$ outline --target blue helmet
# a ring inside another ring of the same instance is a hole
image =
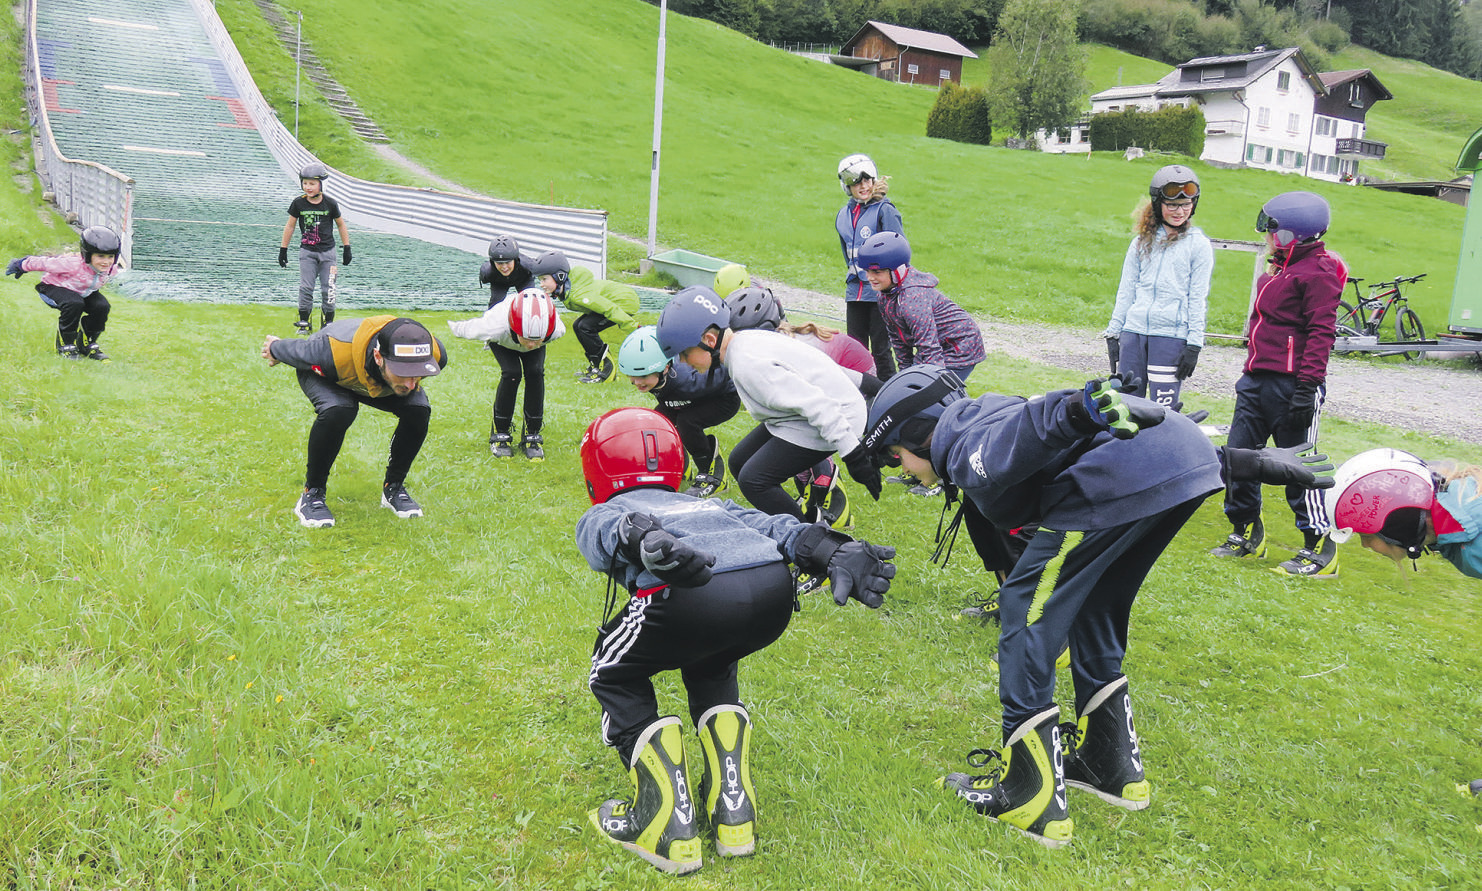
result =
[[[886,454],[891,446],[899,445],[925,458],[925,445],[947,406],[967,397],[965,387],[955,374],[940,366],[925,364],[902,369],[884,384],[871,403],[862,442],[868,451],[881,455]]]
[[[903,235],[890,231],[876,233],[867,238],[857,253],[857,264],[863,270],[885,270],[891,272],[893,282],[898,286],[904,280],[911,258],[911,250],[908,242]]]
[[[731,313],[725,302],[711,289],[703,286],[692,286],[680,290],[662,309],[656,324],[656,337],[665,357],[675,359],[687,349],[702,345],[702,335],[713,326],[723,330],[729,327]]]
[[[1273,233],[1273,239],[1278,247],[1285,248],[1298,243],[1316,240],[1324,234],[1330,225],[1331,211],[1327,201],[1315,193],[1304,191],[1295,191],[1278,195],[1267,202],[1259,211],[1256,223],[1256,232]]]

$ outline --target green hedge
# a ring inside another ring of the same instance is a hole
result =
[[[1152,150],[1185,154],[1196,158],[1200,156],[1204,145],[1205,119],[1201,109],[1194,107],[1169,106],[1153,112],[1128,111],[1093,114],[1090,121],[1090,140],[1093,151],[1119,151],[1131,146]]]
[[[937,99],[928,115],[926,133],[928,137],[940,138],[972,144],[989,145],[992,141],[992,129],[986,90],[980,87],[963,87],[947,80],[941,85]]]

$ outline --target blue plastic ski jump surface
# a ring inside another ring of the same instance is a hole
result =
[[[206,302],[295,304],[298,279],[295,232],[287,270],[276,265],[277,251],[289,204],[299,192],[296,170],[313,158],[271,114],[207,0],[34,0],[33,63],[28,70],[36,125],[46,122],[62,156],[101,164],[133,180],[127,215],[131,222],[132,267],[118,284],[132,298]],[[603,212],[541,207],[367,182],[335,171],[326,184],[325,192],[341,203],[355,256],[338,274],[339,308],[482,309],[488,297],[476,278],[488,239],[498,230],[515,234],[528,254],[554,246],[601,275],[605,270],[606,217]],[[79,225],[92,224],[84,210]]]

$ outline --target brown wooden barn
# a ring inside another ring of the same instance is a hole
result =
[[[947,35],[893,25],[871,20],[842,45],[839,55],[829,57],[832,63],[860,69],[879,78],[896,82],[935,86],[947,80],[960,84],[963,58],[978,58],[971,50]]]

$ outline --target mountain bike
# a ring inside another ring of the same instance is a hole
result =
[[[1420,281],[1427,275],[1422,274],[1369,285],[1367,296],[1362,293],[1359,286],[1365,279],[1353,277],[1349,279],[1354,288],[1355,304],[1340,300],[1336,329],[1338,337],[1380,337],[1379,331],[1387,316],[1392,315],[1396,340],[1401,343],[1425,340],[1425,332],[1418,315],[1409,307],[1401,289],[1403,285]],[[1424,354],[1420,351],[1397,350],[1394,354],[1403,355],[1407,360],[1414,361]]]

